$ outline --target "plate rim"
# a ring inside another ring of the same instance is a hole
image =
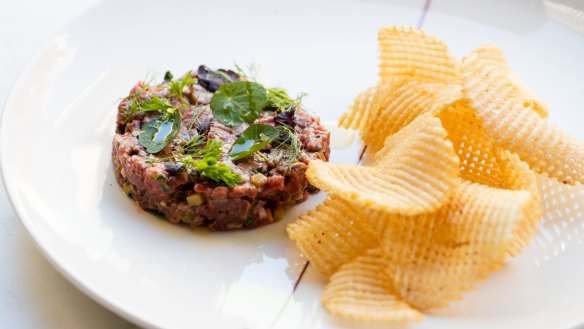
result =
[[[154,321],[147,321],[143,318],[125,309],[119,304],[100,293],[97,288],[86,282],[72,270],[67,268],[58,257],[52,247],[42,242],[35,227],[34,222],[27,214],[27,213],[19,204],[14,181],[8,176],[7,141],[6,130],[8,113],[13,106],[12,104],[16,96],[17,91],[21,90],[25,86],[24,82],[26,77],[31,75],[34,65],[50,50],[51,41],[61,33],[76,20],[83,16],[93,8],[92,6],[88,11],[77,16],[63,28],[52,34],[42,46],[38,49],[21,70],[9,89],[0,114],[0,173],[8,201],[14,212],[16,217],[23,225],[28,235],[31,239],[35,247],[51,265],[55,269],[69,282],[98,304],[128,321],[141,327],[148,328],[159,328]]]

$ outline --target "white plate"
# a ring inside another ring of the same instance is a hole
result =
[[[318,298],[326,281],[309,267],[295,292],[291,293],[305,263],[294,245],[285,237],[285,224],[323,199],[322,194],[288,211],[286,220],[254,231],[209,234],[171,225],[139,210],[115,183],[110,162],[110,149],[117,100],[128,92],[134,82],[155,71],[158,77],[167,69],[180,73],[204,63],[216,68],[258,61],[264,78],[293,92],[308,91],[306,103],[326,121],[335,121],[357,92],[376,81],[376,29],[382,25],[419,23],[424,1],[301,1],[289,2],[257,0],[228,3],[215,1],[138,3],[113,1],[102,3],[66,28],[32,61],[14,86],[3,115],[0,145],[3,175],[15,209],[44,254],[68,278],[89,295],[120,314],[146,327],[183,328],[260,328],[265,327],[324,328],[361,326],[332,319],[322,310]],[[584,322],[584,275],[581,210],[582,190],[564,190],[569,204],[553,204],[540,235],[528,250],[449,308],[430,316],[416,328],[567,328]],[[523,81],[551,106],[551,120],[583,140],[584,132],[580,130],[584,100],[584,39],[546,18],[546,8],[559,15],[553,3],[486,1],[465,8],[466,1],[434,0],[425,19],[425,27],[446,40],[458,56],[486,39],[496,41],[506,50],[511,63]],[[340,141],[348,136],[338,130],[333,136],[333,161],[355,161],[359,145]]]

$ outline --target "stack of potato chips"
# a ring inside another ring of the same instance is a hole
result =
[[[368,166],[311,161],[307,174],[310,182],[330,195],[322,205],[288,225],[288,233],[314,267],[330,279],[323,296],[323,304],[332,314],[355,319],[386,322],[420,320],[424,311],[445,306],[501,267],[506,258],[518,255],[534,237],[543,213],[536,174],[543,174],[564,184],[584,183],[584,144],[546,122],[547,108],[522,87],[512,73],[500,49],[491,43],[483,45],[459,61],[450,54],[445,43],[422,31],[407,27],[390,27],[379,31],[380,63],[380,79],[378,84],[362,92],[340,120],[340,126],[359,130],[363,141],[373,159]]]

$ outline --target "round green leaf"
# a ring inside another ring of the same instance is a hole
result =
[[[237,160],[242,159],[260,150],[279,137],[280,131],[276,128],[272,126],[263,124],[255,124],[249,126],[238,138],[232,146],[229,152],[229,154],[232,160]]]
[[[266,105],[267,97],[266,89],[261,85],[257,83],[248,81],[239,81],[221,85],[220,89],[213,95],[210,105],[214,116],[223,124],[231,127],[238,126],[245,122],[251,122],[258,118],[260,113]]]
[[[149,122],[143,126],[143,129],[139,136],[139,141],[141,145],[145,147],[148,152],[152,154],[160,152],[164,148],[171,143],[179,131],[181,126],[181,119],[179,111],[175,111],[171,117],[166,119],[156,119]]]

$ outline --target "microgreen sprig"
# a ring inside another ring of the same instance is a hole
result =
[[[183,95],[183,91],[185,87],[195,84],[197,81],[196,79],[192,77],[192,72],[190,71],[184,75],[182,79],[174,81],[171,81],[169,87],[169,94],[172,95],[177,96],[182,102]],[[172,74],[170,74],[170,78],[172,79]],[[165,80],[166,78],[167,77],[165,73]]]
[[[209,139],[204,150],[201,150],[200,154],[201,158],[197,159],[197,154],[185,154],[177,157],[177,162],[181,163],[187,170],[206,177],[218,183],[223,183],[230,187],[240,184],[243,180],[241,176],[230,167],[228,165],[219,162],[221,158],[223,144],[221,141],[213,139]]]

